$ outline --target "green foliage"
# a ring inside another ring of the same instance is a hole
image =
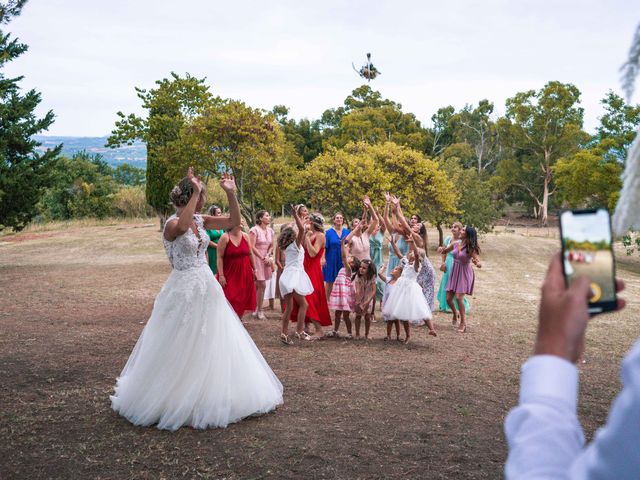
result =
[[[136,87],[137,93],[147,114],[145,119],[132,114],[126,116],[121,112],[116,113],[120,117],[106,144],[111,147],[117,147],[125,144],[130,145],[136,140],[142,140],[147,146],[146,196],[148,202],[163,220],[172,209],[168,198],[170,190],[181,175],[174,172],[173,177],[169,173],[166,158],[169,152],[179,148],[181,140],[180,136],[184,126],[201,112],[218,101],[212,95],[202,79],[198,79],[188,74],[183,78],[172,72],[170,80],[166,78],[155,82],[157,87],[148,91]]]
[[[428,132],[421,127],[420,123],[413,114],[402,112],[402,105],[391,100],[382,98],[380,92],[374,91],[366,84],[354,90],[345,100],[343,106],[325,111],[322,116],[318,126],[322,131],[324,148],[335,147],[341,148],[351,142],[366,142],[371,144],[391,141],[397,144],[405,145],[420,151],[424,151],[427,144]]]
[[[564,238],[563,241],[566,249],[573,250],[595,251],[602,250],[609,250],[611,246],[609,242],[604,241],[593,242],[585,240],[580,242],[573,240],[569,238]]]
[[[632,231],[627,233],[627,234],[623,236],[622,241],[624,247],[627,255],[631,255],[635,252],[640,252],[640,233]]]
[[[303,159],[304,163],[308,163],[322,152],[322,135],[318,121],[311,122],[307,119],[302,119],[298,121],[287,118],[289,112],[288,108],[282,105],[278,105],[273,108],[272,112],[283,131],[287,142],[291,143],[295,149],[296,153]]]
[[[459,213],[455,215],[439,215],[436,223],[441,224],[459,221],[465,224],[474,226],[479,232],[487,232],[492,230],[496,220],[500,217],[499,203],[491,182],[482,178],[475,169],[463,168],[461,160],[453,154],[457,152],[468,153],[467,149],[471,147],[467,144],[455,144],[445,150],[439,162],[442,169],[453,183],[458,197],[457,204]],[[467,148],[460,148],[465,145]]]
[[[637,129],[640,124],[640,105],[629,105],[625,103],[624,99],[610,90],[600,103],[604,106],[606,112],[600,119],[600,124],[597,129],[597,132],[593,139],[594,148],[598,154],[608,161],[616,161],[624,165],[625,163],[629,147],[635,138]]]
[[[506,190],[510,188],[518,195],[525,194],[533,204],[538,213],[542,224],[546,226],[550,195],[554,194],[553,181],[553,166],[558,159],[572,155],[590,138],[582,129],[583,109],[579,107],[580,92],[575,86],[554,81],[548,83],[538,92],[533,90],[518,93],[506,101],[506,116],[498,121],[498,129],[507,146],[512,152],[512,156],[501,161],[497,166],[498,183]]]
[[[113,212],[116,216],[134,218],[151,216],[153,212],[152,208],[147,204],[144,187],[140,186],[126,186],[115,193],[112,197],[112,206]]]
[[[584,150],[565,158],[559,159],[553,168],[556,184],[558,188],[559,198],[565,201],[570,208],[605,206],[611,210],[615,209],[622,183],[621,179],[622,169],[621,165],[615,161],[608,161],[591,151]]]
[[[41,154],[34,151],[40,144],[31,138],[46,129],[54,122],[53,112],[49,111],[39,120],[34,112],[41,100],[40,94],[33,89],[22,95],[18,85],[22,77],[8,78],[0,71],[0,230],[8,227],[17,230],[24,228],[37,212],[36,206],[46,188],[51,182],[51,170],[61,149],[60,145]],[[10,34],[0,30],[0,69],[27,50],[27,46],[12,38]],[[19,15],[26,1],[17,0],[0,3],[0,25],[7,24],[14,17]]]
[[[404,207],[408,212],[421,214],[424,218],[434,218],[439,212],[456,213],[455,203],[456,199],[454,186],[435,162],[425,157],[421,152],[389,142],[382,144],[370,145],[364,142],[347,144],[343,149],[332,148],[312,161],[303,173],[301,187],[315,207],[332,211],[339,210],[349,216],[359,215],[362,208],[362,196],[369,195],[374,203],[381,206],[384,191],[392,191],[401,197]]]
[[[441,107],[431,118],[432,127],[428,129],[429,136],[426,152],[434,157],[442,154],[447,147],[455,143],[455,136],[453,121],[455,110],[453,106]]]
[[[112,196],[119,188],[109,171],[105,171],[103,163],[99,158],[93,158],[82,151],[71,158],[61,157],[56,163],[53,175],[53,185],[47,189],[39,205],[39,210],[43,218],[47,220],[64,220],[88,217],[103,218],[112,214]]]
[[[117,183],[130,186],[141,186],[145,184],[145,170],[140,168],[135,167],[125,163],[117,166],[113,173],[113,178]]]
[[[244,216],[250,224],[258,208],[278,209],[289,196],[295,179],[296,169],[302,163],[293,146],[286,142],[285,135],[272,114],[249,107],[242,102],[231,100],[220,100],[186,123],[181,133],[181,141],[167,150],[166,167],[170,175],[179,178],[190,164],[206,175],[215,175],[222,171],[230,171],[235,175],[238,188],[238,196]]]

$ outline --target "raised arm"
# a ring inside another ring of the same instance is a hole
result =
[[[383,263],[378,270],[377,273],[378,278],[379,278],[384,282],[386,283],[387,281],[386,275],[382,272],[385,272],[386,270],[386,264]]]
[[[224,273],[224,256],[228,242],[229,237],[228,233],[224,233],[221,237],[218,243],[217,254],[217,264],[218,280],[221,286],[224,287],[226,286],[226,279]]]
[[[379,223],[379,219],[377,213],[372,205],[369,197],[365,196],[363,201],[365,206],[370,213],[371,217],[371,221],[368,227],[367,234],[371,236],[377,227]]]
[[[311,231],[310,234],[305,236],[305,242],[306,242],[305,246],[309,256],[313,258],[318,255],[319,251],[324,247],[325,243],[325,238],[324,233],[316,232],[319,234],[315,234]],[[314,245],[311,240],[315,237],[317,242]]]
[[[419,252],[415,242],[411,239],[410,239],[406,242],[410,244],[410,247],[414,255],[414,269],[417,273],[420,270],[421,260],[420,252]]]
[[[341,253],[343,265],[344,266],[347,277],[351,277],[352,273],[351,267],[348,263],[347,259],[348,253],[348,245],[347,241],[348,237],[343,241],[341,241]]]
[[[395,241],[393,237],[394,234],[392,232],[389,237],[389,242],[393,249],[394,253],[398,259],[401,259],[403,256],[399,249],[398,248]]]
[[[386,199],[383,217],[383,221],[385,225],[386,229],[386,231],[390,233],[391,235],[393,232],[393,228],[391,222],[389,218],[390,198],[389,193],[385,194],[385,199]]]
[[[292,213],[298,230],[296,239],[296,243],[299,248],[302,244],[303,245],[306,232],[305,231],[304,225],[298,213],[293,205],[291,205]]]
[[[224,229],[229,230],[239,225],[241,221],[240,207],[235,193],[236,187],[234,177],[224,172],[220,181],[221,188],[226,192],[229,205],[229,216],[216,216],[216,217],[207,215],[203,216],[205,229]]]

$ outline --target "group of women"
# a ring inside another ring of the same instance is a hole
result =
[[[270,290],[280,297],[283,311],[280,339],[286,346],[294,343],[288,332],[290,322],[296,322],[295,337],[303,341],[324,338],[323,328],[332,324],[328,305],[335,311],[333,336],[337,336],[341,319],[345,322],[348,336],[352,336],[350,313],[355,313],[355,336],[359,338],[364,317],[364,338],[368,338],[376,300],[380,301],[389,339],[394,323],[399,340],[399,322],[405,327],[405,342],[409,342],[410,324],[425,322],[431,335],[437,335],[430,318],[434,307],[435,271],[427,256],[426,230],[417,215],[405,220],[398,198],[386,194],[384,213],[376,211],[368,197],[363,198],[363,216],[353,220],[350,230],[344,227],[344,215],[334,214],[333,226],[325,233],[323,216],[309,212],[303,204],[293,208],[294,224],[284,225],[275,243],[269,212],[258,212],[255,225],[248,233],[244,232],[233,178],[225,174],[220,183],[229,200],[229,216],[222,216],[219,207],[210,207],[208,216],[199,214],[206,200],[204,184],[190,170],[169,195],[177,211],[164,225],[163,242],[172,270],[154,303],[153,311],[117,380],[111,400],[112,408],[135,425],[152,425],[171,430],[187,425],[197,428],[227,425],[248,416],[269,412],[283,402],[283,388],[240,321],[246,311],[263,319],[262,305]],[[470,261],[480,267],[475,230],[455,224],[448,244],[438,250],[444,257],[441,269],[446,276],[444,298],[461,333],[466,330],[465,295],[473,292],[474,279]],[[384,267],[381,253],[386,233],[391,247],[388,266]],[[309,324],[315,327],[312,334],[305,328]]]
[[[405,217],[399,199],[386,193],[382,210],[376,209],[368,197],[363,198],[363,215],[352,220],[349,228],[342,213],[334,214],[331,227],[324,232],[324,218],[319,213],[311,213],[303,204],[292,207],[294,222],[282,226],[278,237],[272,228],[270,214],[263,210],[257,212],[254,225],[247,234],[242,223],[227,231],[208,229],[209,241],[208,256],[211,269],[218,279],[228,300],[239,318],[249,314],[258,319],[265,319],[263,308],[267,299],[274,309],[274,298],[280,298],[283,315],[281,337],[288,345],[292,340],[288,334],[288,322],[296,322],[294,338],[310,340],[341,336],[339,327],[343,322],[347,328],[346,338],[353,338],[351,313],[355,314],[355,337],[360,338],[362,320],[364,320],[364,337],[368,339],[371,321],[375,321],[376,304],[383,312],[383,319],[389,320],[382,307],[383,300],[395,284],[394,276],[402,277],[402,268],[408,263],[419,265],[415,278],[427,306],[418,308],[425,315],[420,321],[425,323],[431,335],[437,335],[431,318],[437,303],[439,310],[452,313],[452,323],[462,333],[466,331],[469,303],[466,297],[474,292],[474,274],[471,264],[481,267],[478,257],[480,252],[475,229],[455,222],[442,248],[437,249],[443,257],[439,269],[443,273],[436,292],[436,271],[429,259],[426,228],[419,215]],[[304,282],[296,272],[296,283],[290,281],[283,293],[281,276],[287,265],[297,264],[299,259],[299,270],[306,274]],[[413,308],[420,304],[420,298],[404,297],[404,303]],[[367,281],[359,281],[358,269],[362,266],[369,270]],[[219,207],[213,206],[208,210],[211,217],[222,215]],[[299,247],[287,259],[287,248],[293,244]],[[388,263],[384,265],[383,248],[388,243]],[[288,303],[285,297],[287,293],[293,295]],[[332,326],[326,334],[323,328]],[[404,276],[411,275],[408,268]]]

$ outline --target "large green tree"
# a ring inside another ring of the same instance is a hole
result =
[[[491,117],[494,109],[494,104],[486,99],[480,101],[477,106],[467,105],[450,118],[454,139],[460,143],[466,143],[472,147],[474,153],[473,164],[465,164],[465,167],[474,167],[479,174],[487,170],[493,169],[502,149],[499,140],[497,125]]]
[[[640,124],[640,105],[631,105],[626,103],[623,98],[611,91],[610,90],[600,102],[603,106],[605,110],[605,114],[599,119],[600,123],[597,128],[596,134],[593,139],[595,153],[602,156],[607,161],[616,161],[624,165],[626,160],[629,147],[635,138],[637,129]]]
[[[162,227],[167,216],[172,210],[169,200],[169,192],[182,173],[173,170],[170,176],[166,157],[181,141],[181,134],[185,125],[208,107],[220,100],[213,97],[205,83],[205,79],[198,79],[187,74],[183,77],[171,72],[171,77],[156,81],[156,88],[147,90],[136,87],[137,95],[142,102],[142,106],[147,112],[146,118],[132,114],[126,115],[121,112],[116,113],[121,120],[116,121],[115,128],[108,140],[107,146],[115,148],[125,144],[130,145],[137,140],[144,142],[147,148],[146,196],[148,204],[153,207],[160,219]]]
[[[46,129],[54,122],[54,114],[50,111],[41,118],[37,118],[34,112],[41,100],[40,94],[34,90],[22,94],[18,85],[23,77],[8,78],[1,72],[4,66],[27,51],[28,47],[6,32],[3,27],[14,17],[20,14],[26,0],[16,0],[0,3],[0,229],[10,227],[19,230],[25,227],[37,212],[37,204],[52,179],[51,170],[61,149],[61,145],[53,149],[48,149],[42,153],[36,152],[39,143],[31,138]]]
[[[551,81],[538,91],[531,90],[518,93],[506,101],[506,117],[499,120],[499,129],[508,146],[512,149],[512,157],[498,163],[497,172],[504,186],[524,191],[534,203],[534,207],[541,224],[547,226],[550,196],[555,192],[553,181],[553,167],[559,158],[566,157],[576,153],[590,137],[582,130],[583,120],[583,109],[579,107],[580,91],[574,85]]]
[[[285,105],[276,105],[272,110],[285,135],[286,140],[293,145],[296,151],[306,164],[322,152],[322,134],[319,121],[311,121],[305,118],[298,121],[288,118],[289,110]]]
[[[227,171],[235,174],[238,191],[238,197],[242,212],[248,223],[252,224],[256,211],[261,208],[276,210],[290,197],[298,168],[303,164],[293,145],[287,142],[284,134],[274,115],[259,109],[252,108],[239,101],[226,99],[217,101],[184,125],[180,142],[176,142],[170,149],[165,161],[171,175],[180,175],[190,164],[206,175],[215,175],[222,171]]]

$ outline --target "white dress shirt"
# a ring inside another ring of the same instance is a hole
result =
[[[578,371],[573,364],[557,356],[541,355],[531,357],[522,367],[519,405],[510,412],[505,421],[505,432],[509,449],[505,472],[507,479],[640,479],[640,341],[637,341],[622,363],[621,379],[623,387],[611,407],[606,425],[599,429],[591,443],[585,448],[584,434],[577,417]]]

